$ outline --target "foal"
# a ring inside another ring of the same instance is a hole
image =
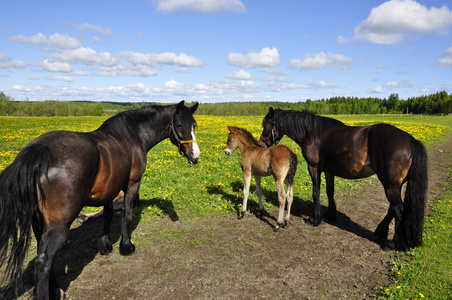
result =
[[[293,182],[297,167],[298,159],[296,154],[288,147],[284,145],[277,145],[270,148],[264,148],[246,129],[228,126],[229,133],[225,151],[226,155],[230,155],[239,147],[242,154],[241,164],[243,173],[244,185],[244,196],[242,210],[238,217],[240,220],[246,212],[250,185],[252,174],[255,178],[256,186],[256,190],[259,200],[259,208],[262,214],[264,210],[262,203],[262,198],[261,177],[273,175],[275,180],[277,189],[279,205],[279,212],[277,224],[274,228],[275,232],[279,230],[280,226],[284,227],[288,224],[290,217],[290,211],[293,200]],[[286,197],[287,196],[287,214],[283,223],[283,219]],[[287,195],[285,193],[283,181],[287,186]]]

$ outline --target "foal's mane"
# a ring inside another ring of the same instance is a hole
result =
[[[236,130],[241,131],[246,134],[247,137],[257,146],[263,148],[265,148],[265,146],[259,143],[250,132],[243,128],[238,127],[234,127],[232,126],[230,127]]]

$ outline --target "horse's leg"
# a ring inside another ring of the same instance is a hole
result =
[[[52,269],[55,256],[64,244],[68,236],[68,227],[62,223],[50,229],[43,232],[40,236],[40,240],[38,244],[38,254],[35,263],[35,282],[36,280],[35,295],[36,299],[62,299],[62,291],[61,291],[56,280]]]
[[[137,182],[128,187],[128,188],[124,198],[124,203],[122,223],[122,236],[120,244],[120,253],[123,255],[129,255],[135,253],[135,247],[131,241],[132,212],[134,199],[135,199],[138,192],[140,186],[140,182]]]
[[[244,170],[242,176],[243,174],[244,186],[243,191],[244,195],[241,213],[238,215],[238,219],[242,219],[246,212],[247,208],[247,201],[249,194],[250,185],[251,179],[251,172],[247,171]]]
[[[387,214],[381,222],[380,222],[375,231],[375,237],[377,241],[382,241],[386,240],[388,235],[389,229],[389,225],[392,220],[394,217],[392,213],[394,211],[393,210],[390,204]]]
[[[395,231],[394,235],[393,240],[388,243],[385,247],[386,250],[393,250],[397,248],[399,250],[406,250],[406,242],[403,236],[403,228],[401,228],[402,224],[403,205],[401,197],[401,190],[399,186],[393,185],[391,186],[385,186],[385,193],[390,204],[390,208],[391,212],[387,214],[383,220],[380,224],[383,223],[381,227],[385,226],[389,226],[389,221],[390,217],[394,216],[395,220]],[[380,232],[384,232],[384,229],[380,229]]]
[[[332,221],[336,219],[337,217],[337,209],[335,204],[334,195],[335,188],[334,185],[335,176],[333,174],[325,172],[326,183],[326,187],[328,199],[328,209],[324,217],[328,220]]]
[[[103,211],[103,222],[104,224],[102,236],[100,238],[98,242],[98,245],[99,251],[101,255],[105,255],[111,253],[113,249],[112,246],[109,235],[110,235],[110,227],[113,216],[113,205],[114,204],[110,203],[106,205],[105,204]]]
[[[320,194],[320,175],[321,173],[318,168],[310,165],[307,167],[311,177],[313,188],[312,194],[314,207],[314,211],[312,217],[308,219],[307,223],[312,225],[314,226],[318,226],[321,222],[321,213],[320,198],[319,200]]]
[[[284,184],[282,179],[280,178],[275,178],[276,185],[277,189],[278,198],[279,206],[279,211],[277,223],[274,229],[275,232],[279,230],[280,226],[283,226],[284,213],[285,207],[286,198],[286,194],[284,190]]]
[[[287,191],[286,195],[287,203],[287,211],[285,221],[283,225],[283,227],[286,227],[288,224],[290,220],[291,208],[293,201],[293,185],[289,184],[287,184]]]
[[[262,199],[262,192],[261,181],[261,177],[257,176],[254,176],[256,184],[256,192],[258,196],[259,200],[259,217],[262,217],[264,214],[264,209]]]

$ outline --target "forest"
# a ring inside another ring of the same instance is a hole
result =
[[[315,100],[308,100],[301,102],[234,102],[212,103],[202,103],[196,113],[203,115],[238,116],[265,115],[269,107],[305,111],[323,115],[330,114],[427,114],[452,114],[452,95],[444,91],[433,94],[405,99],[400,99],[398,93],[393,93],[386,99],[377,98],[337,97]],[[7,116],[91,116],[112,115],[124,110],[132,109],[151,104],[159,104],[154,102],[127,103],[115,102],[75,101],[61,101],[57,100],[37,101],[17,101],[0,91],[0,115]]]

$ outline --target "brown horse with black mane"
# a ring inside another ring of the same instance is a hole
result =
[[[30,242],[32,226],[38,244],[35,265],[36,284],[34,294],[37,299],[60,299],[61,292],[52,269],[55,256],[67,239],[70,226],[84,206],[104,206],[104,228],[99,243],[100,254],[109,254],[113,249],[109,238],[110,226],[113,215],[112,201],[122,189],[125,195],[122,223],[122,236],[120,244],[120,253],[124,255],[132,254],[136,249],[131,240],[132,204],[138,192],[141,179],[146,167],[147,153],[151,148],[168,137],[191,164],[197,163],[200,153],[194,134],[196,124],[193,115],[198,106],[186,107],[183,101],[176,105],[160,106],[154,105],[119,113],[106,121],[95,131],[86,133],[63,131],[54,131],[41,135],[23,148],[12,163],[0,175],[0,267],[4,268],[5,272],[1,279],[0,299],[5,298],[15,279],[16,283],[15,298],[20,292],[20,285],[23,265]]]
[[[230,132],[228,136],[225,153],[230,156],[238,147],[242,155],[241,161],[244,183],[244,196],[242,210],[238,217],[242,219],[247,209],[247,201],[249,194],[251,176],[254,176],[256,184],[256,190],[259,200],[260,214],[264,211],[262,200],[262,196],[261,177],[270,176],[274,177],[277,189],[279,205],[279,212],[277,224],[274,228],[275,232],[279,230],[280,226],[286,227],[290,219],[290,212],[293,199],[293,182],[297,167],[298,160],[296,154],[288,147],[284,145],[278,145],[270,148],[266,148],[262,145],[246,130],[241,128],[227,126]],[[287,197],[287,213],[284,220],[284,212]],[[284,190],[284,181],[287,186],[287,195]]]
[[[355,179],[367,177],[376,173],[384,188],[385,193],[390,205],[387,214],[378,226],[375,232],[377,239],[384,242],[383,248],[403,250],[421,245],[428,176],[427,175],[427,157],[426,150],[422,143],[414,138],[409,134],[389,124],[379,124],[360,127],[348,126],[335,119],[318,116],[310,113],[291,110],[282,110],[270,108],[262,123],[263,129],[260,140],[269,146],[277,143],[285,134],[295,141],[301,148],[304,157],[307,162],[313,186],[314,214],[307,222],[315,226],[320,224],[322,218],[319,198],[321,172],[325,173],[327,192],[329,203],[325,218],[334,219],[338,216],[334,199],[334,176],[350,179]],[[390,222],[395,217],[395,233],[392,242],[386,242]],[[401,188],[406,182],[406,191],[403,203],[401,196]]]

